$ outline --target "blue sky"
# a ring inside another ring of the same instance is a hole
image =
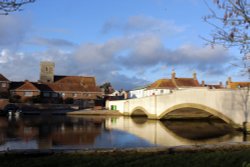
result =
[[[213,28],[202,21],[202,17],[210,13],[202,0],[104,0],[106,1],[98,0],[38,0],[34,3],[23,6],[24,11],[12,13],[7,16],[0,15],[0,72],[12,80],[27,80],[35,81],[39,79],[39,63],[43,60],[50,60],[56,63],[56,74],[61,75],[78,75],[95,76],[99,85],[108,81],[118,89],[123,88],[128,89],[147,84],[161,78],[169,78],[171,74],[172,69],[176,69],[177,77],[192,77],[192,72],[196,72],[200,81],[204,80],[208,83],[214,83],[225,82],[228,76],[232,76],[233,80],[242,81],[248,80],[247,76],[242,76],[239,69],[231,65],[237,57],[241,57],[236,49],[227,50],[219,46],[211,50],[199,36],[207,37]]]

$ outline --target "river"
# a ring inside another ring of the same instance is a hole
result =
[[[58,116],[46,115],[44,116],[30,116],[8,117],[0,117],[0,150],[27,149],[74,149],[97,148],[131,148],[142,147],[165,146],[174,146],[196,144],[213,144],[223,142],[240,142],[244,140],[242,133],[234,130],[232,127],[219,120],[212,120],[208,121],[202,120],[169,121],[148,120],[147,118],[139,117],[134,118],[119,116],[106,117],[102,116]]]

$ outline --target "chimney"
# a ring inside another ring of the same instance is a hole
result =
[[[172,70],[172,75],[171,73],[172,77],[171,75],[172,79],[172,80],[176,78],[176,74],[174,70]]]
[[[227,88],[231,88],[231,84],[230,84],[232,81],[231,77],[228,77],[228,79],[226,83],[227,87]]]
[[[196,80],[197,80],[197,75],[195,71],[193,74],[193,79]]]
[[[205,81],[203,79],[202,83],[202,87],[206,86],[205,85]]]

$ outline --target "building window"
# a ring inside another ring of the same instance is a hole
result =
[[[73,98],[74,97],[77,97],[77,93],[72,93]]]
[[[64,97],[65,95],[65,93],[60,93],[61,97]]]
[[[50,97],[50,93],[46,92],[44,92],[43,95],[45,97]]]
[[[24,94],[25,97],[29,97],[33,96],[33,92],[27,91],[25,91]]]
[[[3,88],[7,87],[7,84],[6,83],[2,83],[1,85]]]
[[[160,90],[160,93],[163,94],[164,92],[164,90]]]
[[[52,97],[58,97],[58,94],[56,93],[52,93]]]

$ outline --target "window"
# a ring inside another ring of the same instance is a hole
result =
[[[160,93],[163,94],[164,92],[164,90],[160,90]]]
[[[25,97],[29,97],[33,96],[33,92],[29,91],[25,91],[24,94]]]
[[[61,97],[64,97],[65,95],[65,93],[59,93],[60,98]]]
[[[3,88],[7,87],[7,84],[6,83],[2,83],[1,85]]]
[[[73,93],[72,95],[73,97],[77,97],[77,93]]]
[[[50,97],[50,93],[46,92],[44,92],[43,95],[45,97]]]
[[[58,97],[58,94],[57,93],[53,93],[52,96],[53,97]]]

